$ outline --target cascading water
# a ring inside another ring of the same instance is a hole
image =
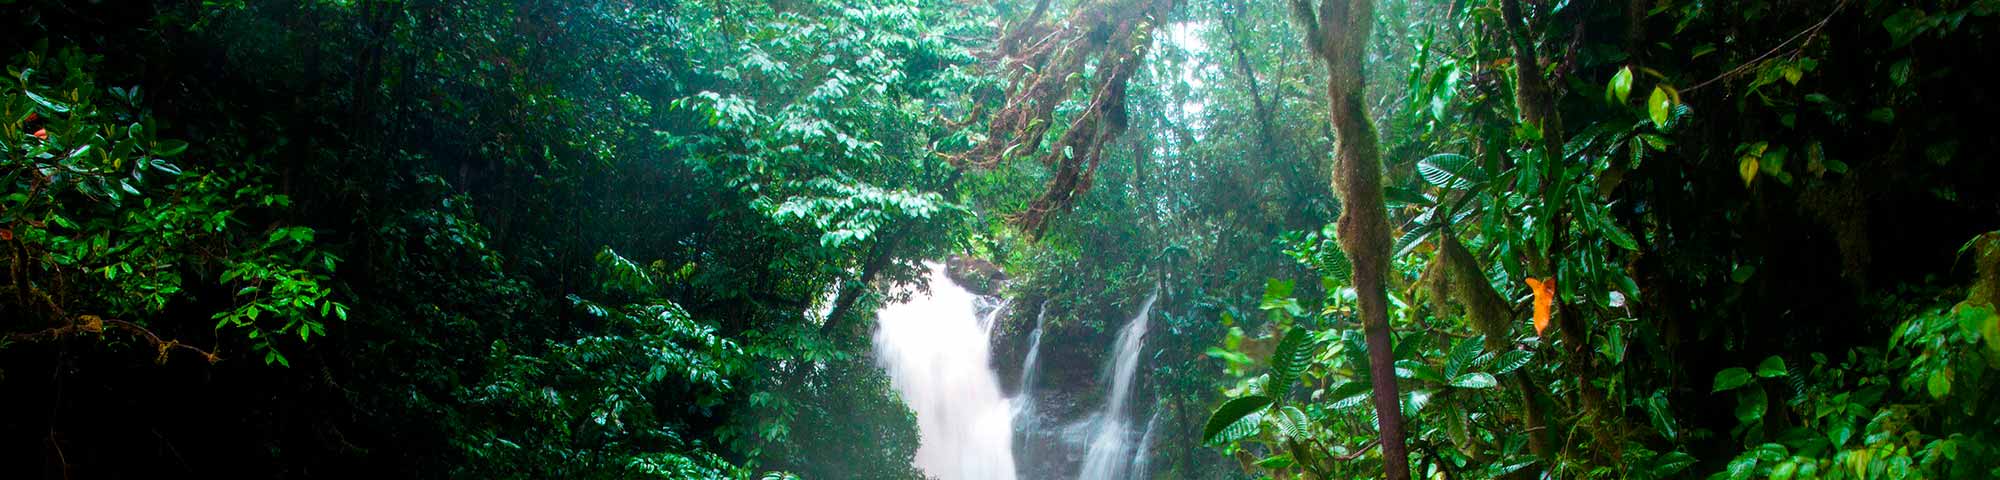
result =
[[[1044,301],[1039,308],[1036,317],[1036,326],[1030,333],[1030,342],[1028,351],[1023,361],[1018,391],[1013,401],[1016,421],[1021,433],[1032,434],[1036,426],[1033,390],[1034,379],[1038,366],[1039,350],[1048,301]]]
[[[1004,304],[982,317],[977,309],[980,298],[950,281],[941,264],[928,263],[930,293],[912,292],[908,301],[879,309],[874,344],[878,360],[888,373],[894,387],[917,415],[921,439],[914,463],[929,475],[947,480],[1012,480],[1016,478],[1012,448],[1013,403],[1003,396],[996,374],[990,369],[989,331]]]
[[[1152,444],[1154,440],[1154,435],[1160,412],[1156,408],[1147,422],[1147,426],[1140,438],[1140,442],[1136,445],[1131,461],[1132,468],[1127,478],[1138,479],[1147,478]]]
[[[1114,353],[1110,370],[1111,382],[1107,403],[1098,419],[1079,478],[1083,480],[1114,480],[1123,479],[1132,460],[1127,406],[1133,379],[1144,343],[1150,311],[1158,296],[1157,287],[1143,303],[1139,311],[1121,330],[1114,343]]]
[[[1028,351],[1024,359],[1019,386],[1020,397],[1024,399],[1030,398],[1035,373],[1038,366],[1039,348],[1042,336],[1047,304],[1045,300],[1039,308],[1036,318],[1036,324],[1030,335],[1030,342]]]
[[[1038,366],[1039,349],[1048,302],[1044,301],[1038,309],[1035,328],[1030,332],[1030,342],[1028,351],[1023,360],[1017,395],[1012,399],[1015,425],[1022,438],[1030,438],[1037,432],[1038,422],[1033,386]],[[1022,465],[1033,465],[1032,449],[1017,452],[1017,460]]]

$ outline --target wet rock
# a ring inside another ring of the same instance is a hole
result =
[[[963,255],[954,255],[946,259],[946,272],[953,282],[974,293],[981,295],[996,295],[1009,279],[1008,275],[996,264],[984,259]]]

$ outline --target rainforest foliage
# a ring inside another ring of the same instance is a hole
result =
[[[1154,288],[1160,291],[1139,396],[1161,423],[1147,454],[1155,478],[2000,478],[2000,141],[1990,131],[2000,0],[1282,0],[641,0],[614,2],[399,0],[85,2],[0,0],[0,473],[0,477],[823,478],[916,479],[917,420],[869,352],[874,310],[947,257],[988,259],[1008,280],[989,286],[1016,304],[995,328],[997,363],[1019,363],[1019,339],[1045,313],[1052,336],[1101,346]],[[1092,381],[1088,356],[1061,367],[1071,387]]]

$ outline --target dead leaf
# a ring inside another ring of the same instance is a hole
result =
[[[1533,322],[1537,335],[1542,335],[1548,326],[1550,317],[1554,291],[1554,278],[1545,279],[1529,278],[1524,279],[1534,293],[1533,306]]]

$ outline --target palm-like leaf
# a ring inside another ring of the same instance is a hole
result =
[[[1272,403],[1271,397],[1260,395],[1250,395],[1229,400],[1215,410],[1204,426],[1203,437],[1205,442],[1211,444],[1220,444],[1242,439],[1258,433],[1260,420],[1258,415]]]
[[[1293,326],[1275,348],[1271,358],[1271,377],[1266,389],[1275,402],[1282,403],[1289,394],[1298,377],[1310,363],[1313,353],[1310,340],[1310,332],[1305,328]]]
[[[1463,190],[1472,188],[1487,181],[1487,176],[1472,159],[1464,155],[1449,153],[1440,153],[1420,160],[1418,164],[1419,173],[1427,183],[1446,189]]]

